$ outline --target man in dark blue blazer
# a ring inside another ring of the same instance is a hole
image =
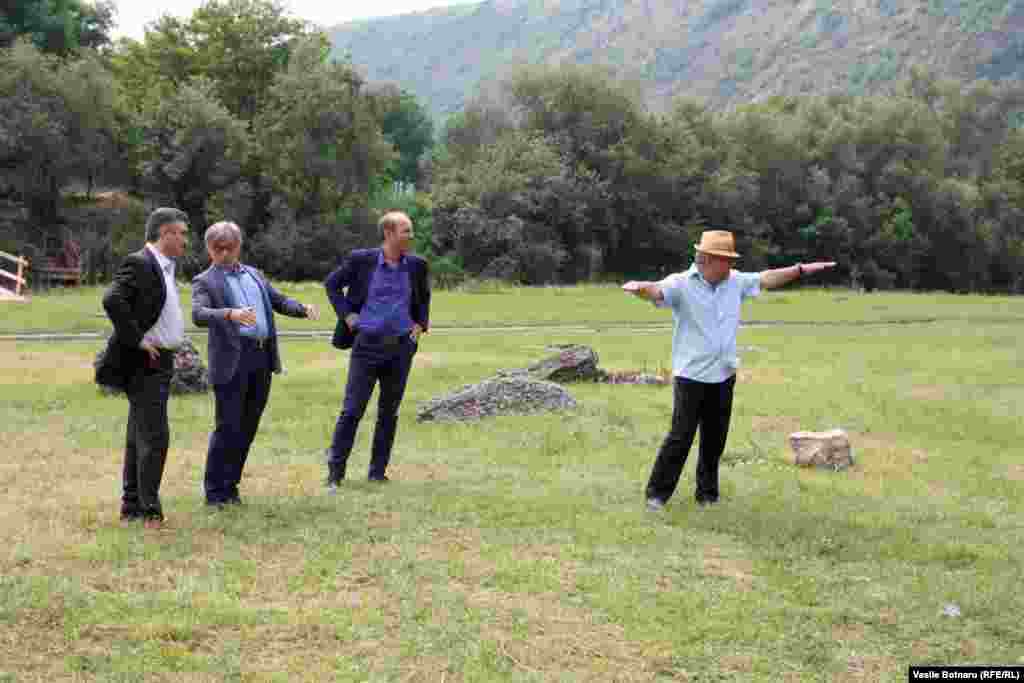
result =
[[[353,251],[325,281],[327,294],[339,318],[332,343],[340,349],[352,348],[344,401],[327,454],[328,468],[327,485],[329,494],[335,493],[346,472],[346,467],[360,421],[376,384],[381,383],[368,477],[370,481],[388,481],[386,473],[397,428],[398,413],[420,336],[429,329],[430,284],[428,266],[424,259],[409,253],[413,236],[412,222],[406,214],[396,211],[385,214],[378,223],[384,241],[380,248]]]
[[[230,222],[220,222],[209,227],[204,237],[212,266],[193,279],[192,318],[197,326],[208,328],[208,351],[210,380],[216,396],[216,426],[210,437],[204,484],[207,505],[219,507],[241,502],[238,488],[246,460],[269,396],[272,373],[282,372],[273,313],[317,321],[319,314],[313,305],[304,305],[281,294],[255,269],[238,262],[243,236],[238,226]]]

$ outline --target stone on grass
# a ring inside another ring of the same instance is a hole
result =
[[[794,464],[808,467],[812,466],[834,470],[841,470],[852,466],[854,462],[852,451],[848,436],[843,429],[833,429],[828,431],[820,432],[802,431],[793,433],[789,437],[789,442],[794,454]]]
[[[417,421],[466,421],[501,415],[521,415],[569,409],[577,405],[570,393],[556,383],[535,380],[524,377],[498,377],[472,385],[467,385],[449,394],[434,398],[419,407],[417,414]]]
[[[604,379],[604,372],[598,368],[598,356],[592,348],[584,345],[565,344],[548,347],[554,353],[522,369],[506,370],[498,373],[498,377],[523,377],[535,380],[562,383],[593,381],[600,381]]]

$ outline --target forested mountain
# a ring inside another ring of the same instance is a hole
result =
[[[414,14],[344,24],[328,31],[336,55],[349,55],[371,80],[393,81],[428,103],[434,115],[441,117],[459,110],[478,86],[521,64],[605,64],[616,76],[639,80],[648,105],[663,111],[676,95],[704,96],[713,106],[727,106],[780,94],[885,93],[916,65],[958,80],[1024,78],[1024,0],[661,0],[490,0]]]

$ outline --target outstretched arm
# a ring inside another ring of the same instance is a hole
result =
[[[630,281],[621,286],[623,291],[656,303],[664,300],[664,295],[658,282],[638,281]]]
[[[819,262],[804,264],[800,263],[789,267],[764,271],[760,272],[760,284],[763,289],[772,289],[781,287],[799,278],[812,275],[835,266],[836,262]]]

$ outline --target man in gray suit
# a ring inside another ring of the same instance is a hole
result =
[[[313,305],[304,305],[279,293],[257,269],[239,263],[242,233],[236,223],[220,222],[209,227],[204,236],[212,265],[193,280],[192,319],[197,326],[208,328],[208,350],[210,381],[213,385],[216,399],[216,425],[209,442],[204,485],[207,505],[216,506],[241,503],[238,487],[249,451],[269,396],[272,373],[280,373],[281,367],[273,313],[314,320],[320,316]]]

